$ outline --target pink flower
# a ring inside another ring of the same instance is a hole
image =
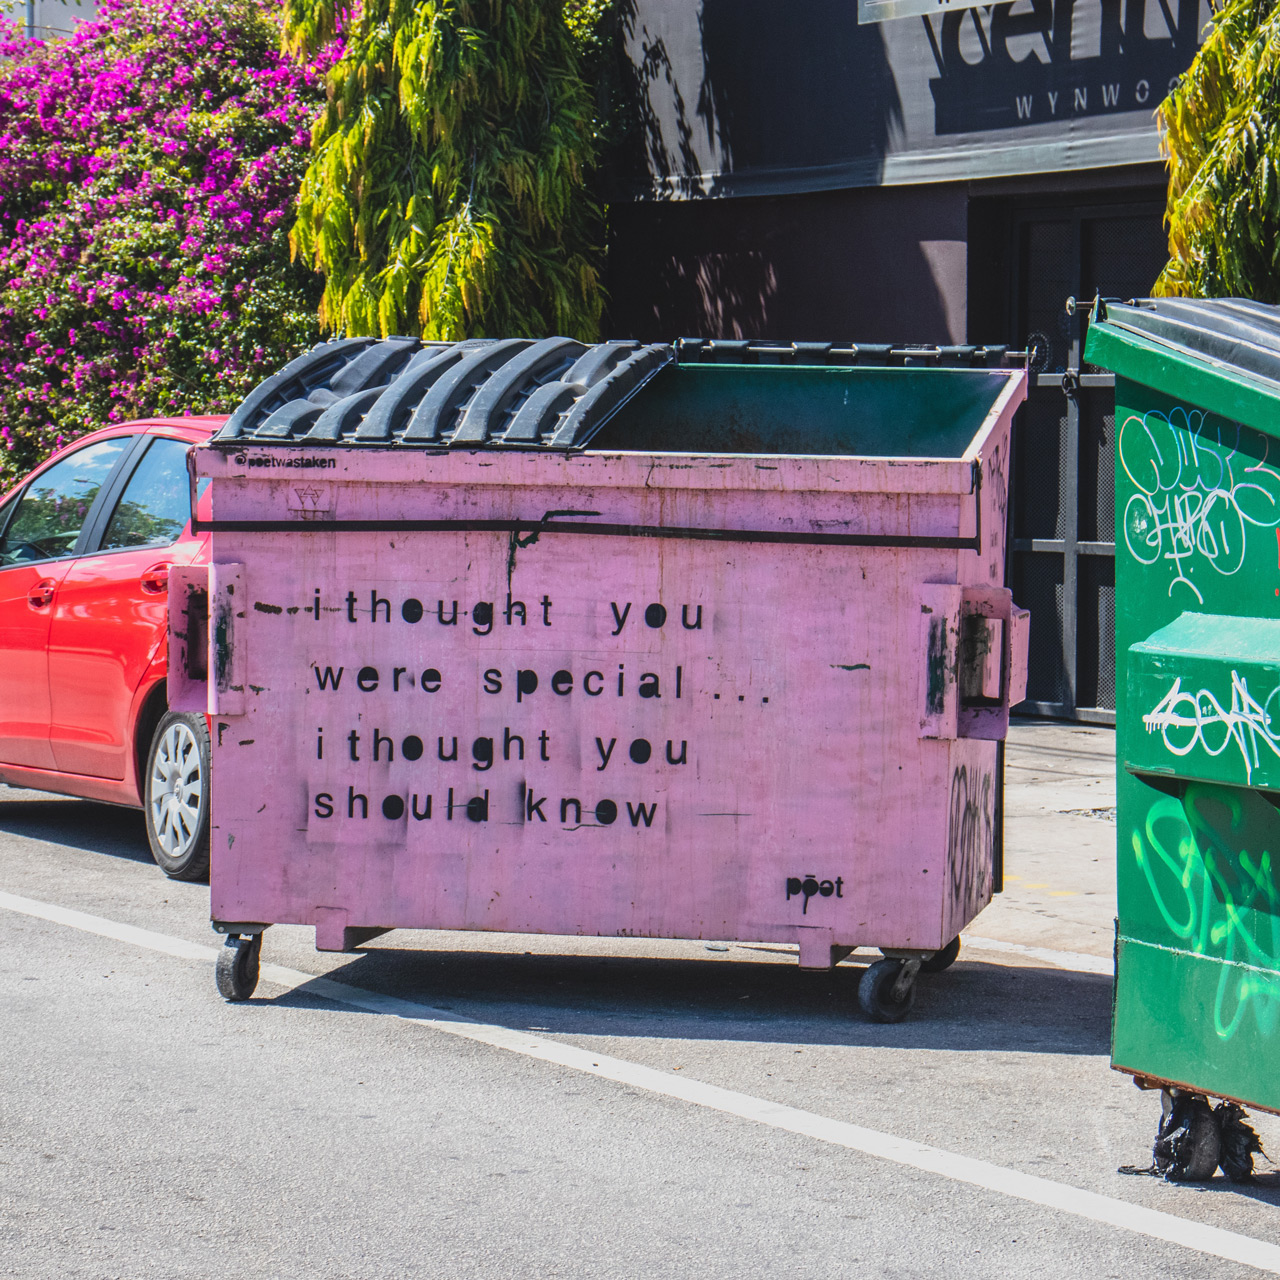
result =
[[[265,372],[315,341],[317,289],[290,264],[284,236],[310,146],[309,122],[322,107],[321,68],[297,70],[279,54],[251,10],[201,0],[99,0],[98,15],[61,43],[28,42],[0,20],[0,212],[0,268],[0,487],[54,445],[101,424],[163,409],[188,413],[230,408]],[[271,309],[250,305],[255,291],[272,299]],[[274,22],[274,0],[252,0]]]

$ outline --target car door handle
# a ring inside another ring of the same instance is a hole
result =
[[[168,586],[168,575],[170,567],[170,562],[160,562],[149,567],[140,577],[140,584],[142,591],[148,594],[163,594],[167,592]]]
[[[57,586],[57,579],[46,578],[41,580],[30,589],[28,595],[28,604],[33,609],[41,609],[46,607],[50,604]]]

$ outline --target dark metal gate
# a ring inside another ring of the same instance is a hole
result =
[[[1094,297],[1147,296],[1166,259],[1161,204],[1145,203],[1021,208],[1014,212],[1011,305],[1018,344],[1034,344],[1044,352],[1014,433],[1010,580],[1018,603],[1032,612],[1028,697],[1021,711],[1105,723],[1115,721],[1114,582],[1114,376],[1081,362],[1089,302]],[[1080,299],[1079,307],[1067,307],[1068,298]]]

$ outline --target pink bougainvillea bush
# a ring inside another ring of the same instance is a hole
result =
[[[274,11],[255,0],[99,0],[99,17],[60,43],[27,41],[11,27],[0,28],[0,490],[54,448],[91,429],[133,417],[228,410],[256,382],[317,340],[316,308],[323,282],[291,261],[287,238],[310,145],[310,127],[322,104],[320,67],[301,67],[281,56]]]

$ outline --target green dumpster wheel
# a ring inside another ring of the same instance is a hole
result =
[[[215,976],[218,991],[227,1001],[238,1002],[248,1000],[255,990],[259,978],[262,935],[258,933],[247,937],[229,935],[218,957]]]
[[[858,989],[858,1001],[862,1010],[871,1020],[881,1023],[894,1023],[902,1021],[913,1008],[915,997],[915,983],[914,978],[903,993],[895,997],[894,988],[905,962],[899,959],[883,959],[869,966],[861,978]]]
[[[934,953],[929,959],[922,962],[921,967],[922,972],[933,974],[942,972],[949,968],[958,957],[961,947],[961,941],[959,935],[944,947]]]

